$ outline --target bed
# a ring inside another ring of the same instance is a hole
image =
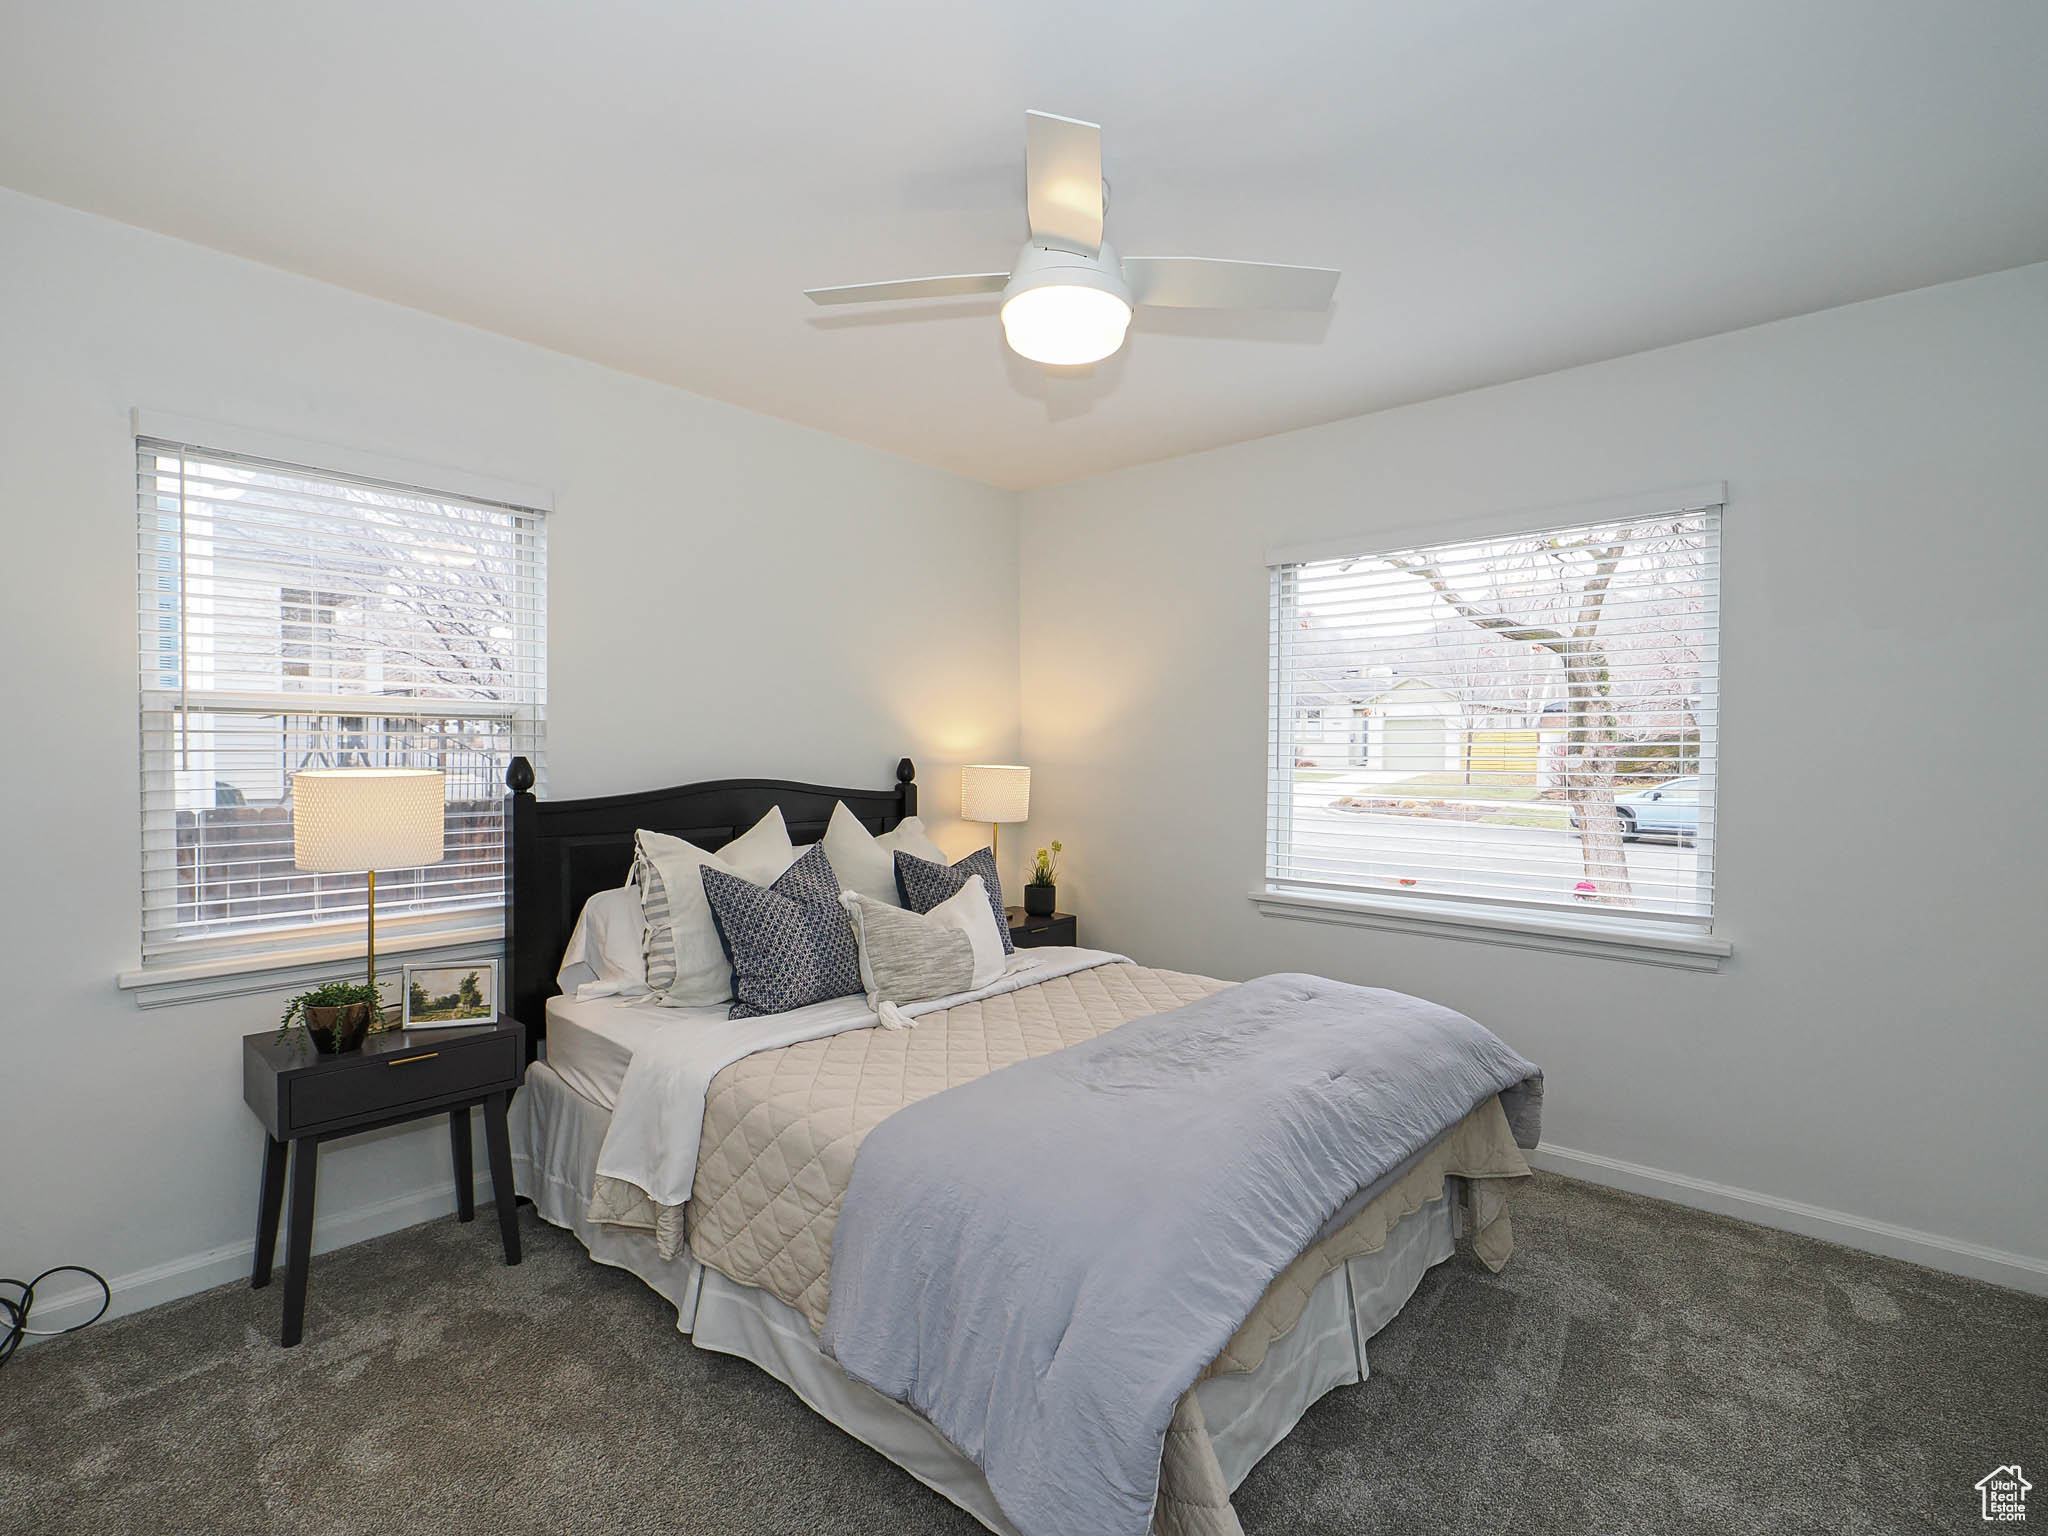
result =
[[[909,1028],[882,1028],[860,995],[817,1004],[772,1021],[749,1021],[742,1045],[703,1056],[725,1014],[609,998],[578,1002],[557,993],[554,969],[585,900],[626,880],[638,828],[670,833],[715,850],[778,805],[795,844],[817,841],[840,803],[871,833],[887,833],[916,812],[915,769],[904,759],[890,789],[869,791],[768,780],[727,780],[597,800],[539,801],[523,760],[508,774],[508,1006],[528,1025],[533,1059],[512,1109],[515,1185],[543,1219],[575,1233],[596,1261],[628,1270],[676,1307],[679,1327],[697,1346],[746,1358],[787,1385],[805,1404],[1005,1536],[1036,1536],[1051,1519],[1040,1509],[1015,1523],[1021,1500],[990,1452],[956,1426],[950,1440],[906,1391],[879,1392],[854,1376],[883,1380],[826,1327],[857,1315],[844,1293],[834,1302],[834,1247],[857,1164],[873,1186],[885,1141],[914,1120],[988,1090],[990,1075],[1068,1064],[1207,1009],[1226,1008],[1250,987],[1142,966],[1124,957],[1084,950],[1037,950],[991,987],[922,1005]],[[1485,1099],[1327,1217],[1275,1275],[1170,1408],[1150,1488],[1130,1495],[1149,1529],[1171,1536],[1227,1536],[1238,1529],[1229,1494],[1325,1392],[1368,1379],[1370,1342],[1463,1236],[1496,1269],[1512,1247],[1503,1190],[1528,1169],[1503,1100]],[[607,1175],[631,1126],[659,1122],[664,1139],[684,1125],[687,1190]],[[903,1262],[886,1240],[881,1260]]]

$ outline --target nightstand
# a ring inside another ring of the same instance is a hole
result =
[[[1049,917],[1030,917],[1019,907],[1007,907],[1006,913],[1012,944],[1018,948],[1077,945],[1077,920],[1072,914],[1056,913]]]
[[[281,1343],[292,1347],[301,1339],[314,1213],[318,1146],[323,1142],[432,1115],[447,1114],[460,1221],[474,1220],[470,1109],[481,1106],[505,1263],[521,1262],[506,1116],[508,1097],[520,1085],[525,1061],[523,1025],[503,1018],[497,1022],[370,1035],[361,1049],[339,1055],[319,1055],[301,1030],[279,1041],[275,1030],[243,1037],[244,1099],[265,1126],[266,1141],[251,1287],[269,1284],[290,1155],[291,1211]]]

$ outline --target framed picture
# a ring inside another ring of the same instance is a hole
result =
[[[428,1029],[497,1019],[497,963],[488,960],[452,965],[405,965],[402,1025],[407,1029]]]

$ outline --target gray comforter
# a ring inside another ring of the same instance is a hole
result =
[[[1025,1536],[1144,1536],[1151,1521],[1165,1436],[1177,1401],[1242,1324],[1274,1279],[1354,1197],[1386,1182],[1490,1095],[1501,1094],[1519,1143],[1534,1146],[1540,1117],[1541,1072],[1473,1020],[1419,998],[1283,973],[1126,1024],[1088,1043],[1005,1068],[902,1109],[869,1134],[858,1153],[834,1238],[829,1310],[820,1342],[851,1376],[920,1411],[982,1469],[1005,1513]]]

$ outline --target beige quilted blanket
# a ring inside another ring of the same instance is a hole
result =
[[[689,1245],[699,1261],[743,1283],[763,1288],[802,1311],[815,1330],[822,1326],[829,1297],[829,1265],[833,1230],[858,1148],[868,1132],[897,1109],[1008,1065],[1083,1042],[1129,1020],[1182,1006],[1227,986],[1225,982],[1122,963],[1100,966],[922,1017],[910,1028],[857,1030],[749,1056],[718,1073],[707,1096],[689,1223]]]
[[[724,1068],[713,1080],[707,1101],[689,1221],[689,1244],[697,1260],[737,1281],[769,1290],[820,1328],[827,1308],[833,1230],[861,1140],[875,1125],[909,1103],[1010,1064],[1087,1040],[1129,1020],[1180,1006],[1232,984],[1118,962],[921,1017],[910,1030],[862,1029],[755,1054]],[[1529,1172],[1497,1101],[1488,1100],[1399,1182],[1286,1270],[1209,1371],[1249,1371],[1260,1365],[1270,1344],[1292,1329],[1315,1285],[1347,1258],[1379,1249],[1394,1222],[1442,1194],[1447,1174],[1492,1181]],[[1239,1528],[1193,1392],[1183,1398],[1166,1448],[1155,1528],[1163,1536],[1235,1536]],[[1475,1184],[1475,1243],[1481,1257],[1497,1270],[1512,1248],[1511,1233],[1498,1183]],[[665,1248],[674,1242],[680,1211],[658,1211],[656,1226]]]

